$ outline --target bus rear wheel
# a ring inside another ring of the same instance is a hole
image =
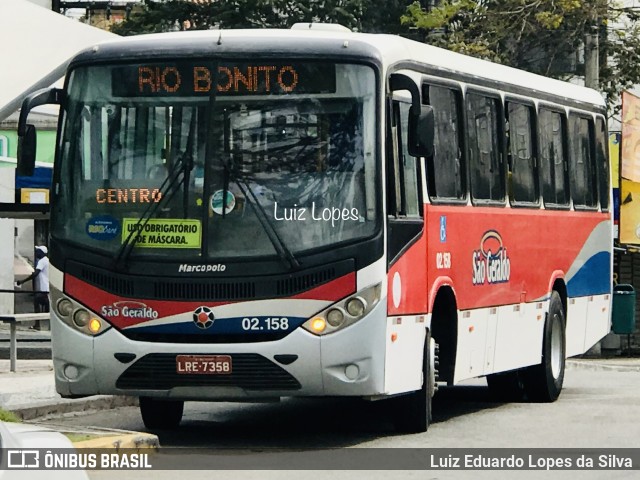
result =
[[[165,430],[174,429],[178,427],[181,421],[183,415],[184,401],[168,400],[161,400],[150,397],[140,397],[139,401],[140,411],[145,427],[151,430]]]
[[[549,310],[545,324],[544,330],[542,354],[542,360],[541,364],[529,367],[523,371],[523,380],[528,399],[535,402],[554,402],[560,394],[563,384],[565,368],[566,345],[565,328],[565,316],[563,304],[559,294],[554,290],[551,295]]]
[[[427,332],[423,357],[423,380],[421,389],[414,392],[391,400],[391,405],[393,412],[394,423],[397,430],[404,433],[421,433],[427,431],[432,419],[432,399],[435,393],[437,387],[436,380],[438,361],[438,352],[437,345],[431,337],[430,332]]]

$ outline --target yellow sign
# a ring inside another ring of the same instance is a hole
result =
[[[199,220],[187,219],[151,219],[138,225],[140,219],[136,218],[123,218],[122,241],[124,242],[129,236],[133,232],[135,243],[135,247],[150,248],[201,248],[201,223]]]
[[[620,139],[621,135],[619,132],[609,133],[609,155],[611,168],[612,182],[612,188],[619,188],[619,175],[620,153]]]
[[[621,167],[621,177],[634,182],[640,182],[640,98],[625,91],[622,96],[623,101],[622,108],[622,144]]]
[[[623,92],[622,99],[622,122],[620,168],[621,177],[620,196],[619,238],[621,244],[640,245],[640,98],[628,92]]]
[[[620,202],[620,242],[623,244],[640,244],[640,183],[630,181],[623,178],[622,180]]]
[[[49,204],[49,189],[27,188],[21,188],[20,191],[21,199],[21,203],[26,204]]]

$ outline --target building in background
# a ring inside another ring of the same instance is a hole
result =
[[[0,76],[0,264],[7,266],[14,264],[16,257],[24,256],[33,259],[35,244],[46,244],[48,239],[47,206],[55,146],[55,132],[57,125],[57,110],[41,109],[29,117],[29,123],[36,125],[39,147],[35,177],[16,177],[17,135],[17,111],[26,95],[55,83],[64,75],[69,60],[79,51],[108,39],[115,38],[114,34],[68,19],[52,11],[53,0],[0,0],[0,44],[12,47],[3,49],[3,64],[7,67]],[[8,291],[13,290],[14,278],[14,268],[0,269],[0,290]],[[10,313],[14,311],[14,297],[9,293],[2,293],[0,297],[0,313]],[[24,275],[24,265],[17,265]]]

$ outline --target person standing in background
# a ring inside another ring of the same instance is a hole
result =
[[[35,246],[35,252],[36,262],[34,271],[29,277],[15,283],[19,286],[31,280],[33,281],[33,288],[35,292],[35,309],[36,313],[44,313],[50,311],[49,298],[49,260],[47,256],[48,250],[46,246]],[[38,319],[34,328],[40,330],[40,322]]]

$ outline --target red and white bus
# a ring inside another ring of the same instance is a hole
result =
[[[64,89],[40,91],[25,100],[20,119],[21,169],[27,172],[33,163],[35,129],[26,122],[29,109],[44,102],[61,104],[51,204],[50,249],[53,353],[57,391],[66,398],[108,393],[140,396],[141,415],[149,428],[176,427],[181,420],[184,400],[250,400],[289,396],[349,396],[388,401],[397,426],[406,431],[425,431],[431,419],[431,399],[440,383],[452,384],[487,375],[489,386],[504,397],[553,402],[561,392],[566,357],[585,352],[610,330],[612,231],[605,106],[598,92],[392,36],[357,34],[343,29],[305,25],[302,29],[172,33],[122,39],[90,48],[70,61]]]

